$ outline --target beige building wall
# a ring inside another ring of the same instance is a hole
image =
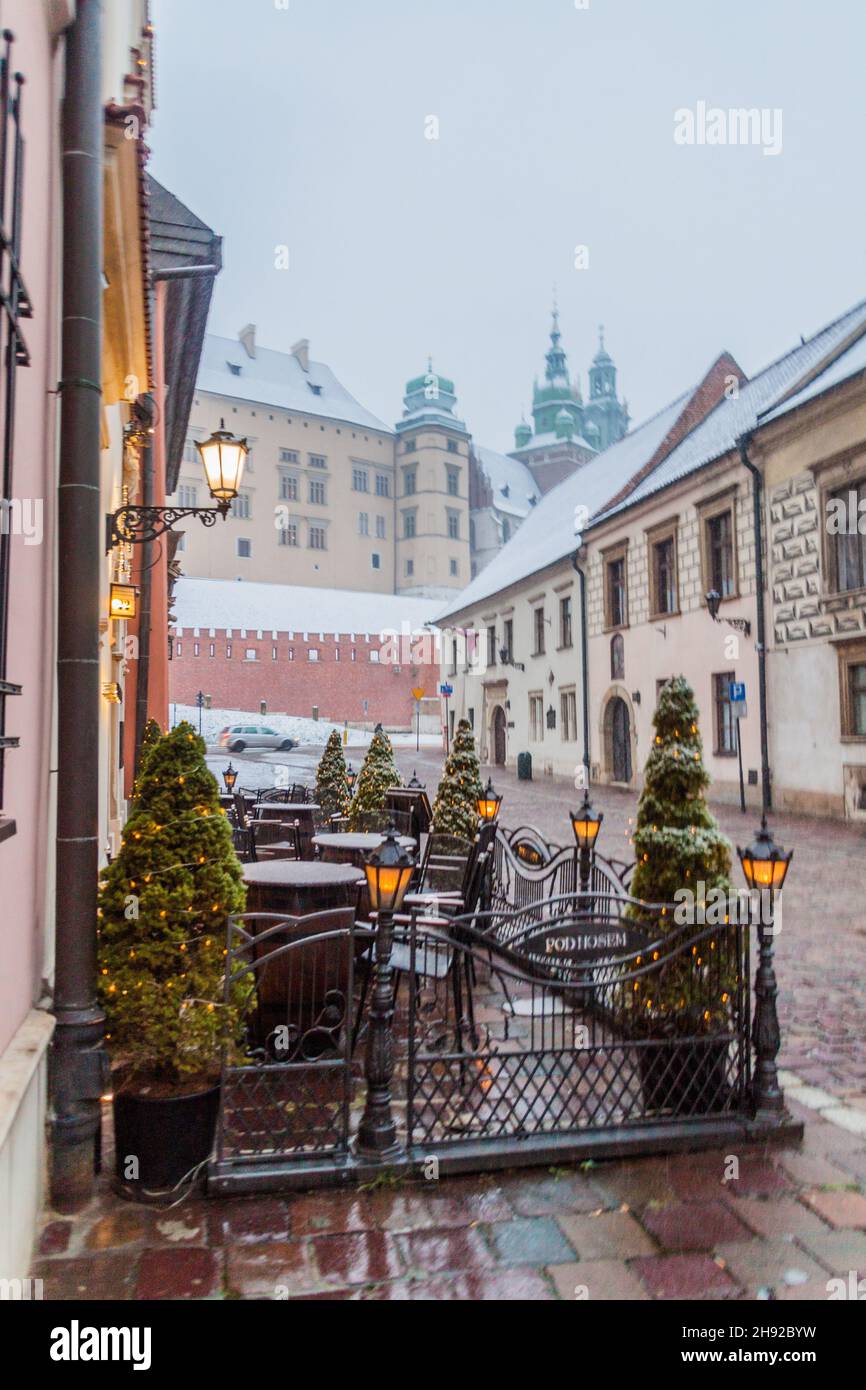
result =
[[[583,758],[578,575],[567,560],[488,599],[454,619],[455,628],[442,630],[442,679],[455,687],[448,709],[454,723],[465,716],[473,723],[482,760],[494,766],[497,760],[496,724],[504,724],[504,763],[515,767],[519,752],[531,753],[535,780],[553,775],[573,778]],[[513,665],[500,660],[501,649],[507,645],[507,624],[511,624]],[[466,630],[476,633],[480,659],[473,659],[473,637],[464,638]],[[539,650],[535,633],[543,627],[543,650]],[[548,710],[554,710],[554,727],[548,727]],[[563,603],[571,619],[563,621]],[[493,642],[488,641],[488,629],[493,629]]]
[[[833,541],[826,524],[828,490],[854,488],[866,482],[866,388],[861,377],[767,425],[753,440],[749,454],[764,472],[766,509],[770,551],[767,616],[772,637],[768,655],[768,693],[775,802],[781,808],[866,821],[866,735],[852,732],[846,692],[849,663],[866,664],[866,588],[840,591],[834,576]]]
[[[760,806],[760,736],[756,634],[755,546],[750,477],[735,456],[727,457],[591,531],[587,551],[591,761],[593,780],[609,783],[623,782],[615,748],[617,700],[624,702],[631,767],[625,784],[639,789],[654,735],[652,722],[659,684],[674,675],[683,675],[693,688],[699,706],[704,762],[711,779],[710,797],[732,802],[740,798],[737,749],[724,749],[716,706],[716,677],[746,683],[747,716],[739,722],[747,805]],[[706,524],[723,510],[733,516],[735,592],[721,603],[718,624],[712,621],[703,597],[712,586],[708,571]],[[675,540],[676,607],[673,613],[659,613],[649,547],[669,535]],[[624,551],[626,556],[627,598],[625,625],[613,625],[604,590],[606,566]],[[745,618],[752,626],[749,637],[727,625],[727,617]],[[615,637],[622,647],[622,674],[617,674],[613,648]]]
[[[172,505],[212,506],[194,440],[204,440],[225,420],[225,428],[249,441],[251,451],[244,476],[241,498],[225,521],[207,529],[193,517],[179,524],[185,535],[178,557],[184,572],[192,576],[364,590],[393,594],[395,577],[395,466],[392,434],[205,392],[197,392],[192,407],[190,433]]]

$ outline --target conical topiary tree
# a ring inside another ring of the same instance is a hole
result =
[[[698,921],[700,907],[712,889],[730,893],[731,847],[706,805],[705,793],[710,780],[702,762],[702,745],[698,725],[699,711],[691,688],[683,677],[675,677],[662,687],[653,721],[656,736],[645,767],[644,787],[638,805],[634,843],[637,860],[630,893],[646,904],[682,903],[685,889],[696,910],[692,921]],[[659,976],[648,976],[632,991],[631,1006],[649,1032],[700,1031],[725,1016],[736,976],[735,968],[722,973],[698,954],[686,953],[671,960]],[[661,937],[679,925],[669,908],[654,919]],[[705,1009],[707,994],[705,972],[714,968],[717,995],[709,1012]]]
[[[670,903],[676,891],[703,882],[707,888],[730,888],[731,848],[707,806],[704,794],[710,780],[702,762],[702,743],[698,728],[699,712],[692,690],[683,677],[675,677],[662,687],[653,721],[656,736],[645,767],[643,791],[638,804],[634,842],[637,862],[632,882],[632,895],[645,902]]]
[[[242,990],[227,1011],[223,991],[227,916],[243,910],[245,897],[241,866],[234,852],[230,826],[220,807],[217,783],[204,762],[205,744],[185,721],[150,747],[139,776],[137,797],[124,830],[119,855],[101,874],[99,921],[99,995],[106,1014],[108,1046],[123,1069],[124,1084],[150,1084],[170,1090],[211,1077],[217,1072],[223,1040],[238,1037]]]
[[[346,767],[341,736],[338,730],[334,729],[329,736],[321,759],[318,765],[316,779],[316,800],[325,816],[346,815],[350,807],[351,799],[346,778]]]
[[[381,725],[377,725],[360,773],[358,777],[350,812],[350,824],[353,829],[358,827],[366,813],[379,812],[384,809],[387,789],[402,785],[395,761],[391,742]]]
[[[474,736],[467,720],[463,719],[459,722],[432,809],[432,828],[436,833],[457,835],[471,840],[478,826],[477,802],[483,793]]]
[[[156,718],[149,718],[146,722],[139,754],[138,766],[132,788],[131,805],[137,801],[143,771],[148,757],[152,750],[159,742],[162,736],[162,730]]]

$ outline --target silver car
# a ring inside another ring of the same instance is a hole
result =
[[[259,724],[238,724],[222,729],[219,739],[219,744],[233,752],[240,752],[247,748],[264,748],[288,751],[297,746],[297,741],[267,726]]]

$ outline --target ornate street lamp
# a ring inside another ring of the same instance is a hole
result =
[[[187,516],[196,516],[207,527],[214,526],[218,516],[225,518],[240,488],[249,447],[246,439],[238,439],[224,428],[225,421],[221,420],[219,429],[202,443],[196,443],[210,493],[217,503],[216,507],[194,507],[126,505],[106,517],[106,554],[118,544],[139,544],[151,541],[173,528],[176,522]],[[127,436],[142,444],[153,431],[152,426],[145,430],[139,425],[130,425]]]
[[[417,778],[417,771],[413,769],[413,776],[407,785],[407,789],[416,790],[425,790],[426,784],[421,783]]]
[[[737,851],[749,889],[781,891],[794,850],[786,851],[776,843],[763,816],[760,828],[751,844],[744,850],[738,847]]]
[[[580,893],[587,893],[589,889],[593,852],[603,819],[603,812],[596,812],[590,803],[589,788],[585,788],[583,804],[579,810],[570,812],[571,823],[579,856]]]
[[[784,1109],[784,1097],[779,1085],[776,1059],[781,1042],[776,1003],[778,990],[774,967],[774,898],[784,885],[793,851],[786,851],[775,842],[764,815],[755,839],[746,849],[737,849],[749,889],[761,891],[762,900],[758,914],[759,963],[755,979],[755,1008],[752,1031],[752,1040],[756,1055],[753,1096],[757,1115],[778,1116]],[[763,908],[763,890],[768,890],[770,905],[769,921],[765,920]]]
[[[357,1140],[359,1152],[378,1157],[386,1156],[398,1150],[396,1126],[392,1110],[391,1084],[394,1068],[391,1026],[394,1011],[393,1000],[391,957],[394,930],[393,915],[401,907],[414,867],[413,856],[400,845],[393,820],[382,844],[366,861],[365,870],[371,905],[377,915],[373,971],[373,985],[368,1016],[366,1071],[368,1085],[365,1109],[359,1125]]]
[[[222,774],[227,794],[232,794],[238,777],[238,771],[234,769],[230,761],[229,765],[224,770]]]
[[[705,594],[705,599],[711,618],[716,622],[720,622],[719,612],[722,596],[718,591],[712,589]],[[747,638],[750,634],[751,630],[751,624],[749,620],[736,617],[731,618],[727,617],[723,620],[732,628],[742,631]]]
[[[350,762],[346,770],[346,781],[349,792],[352,793],[356,781],[357,775]]]
[[[487,786],[482,795],[477,801],[476,808],[480,818],[486,825],[496,822],[503,797],[497,794],[493,786],[491,777],[489,777]]]

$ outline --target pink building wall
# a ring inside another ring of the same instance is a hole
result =
[[[20,747],[6,752],[4,812],[15,818],[16,834],[0,843],[0,892],[3,906],[4,962],[0,977],[0,1055],[39,996],[53,901],[52,722],[54,675],[54,599],[57,382],[58,377],[60,205],[59,136],[60,56],[47,30],[45,7],[30,0],[5,0],[0,6],[0,26],[13,30],[13,66],[26,76],[22,104],[25,143],[22,270],[33,306],[33,318],[22,321],[32,365],[18,369],[13,496],[42,501],[42,540],[36,545],[14,535],[11,546],[8,679],[22,685],[24,694],[7,700],[7,733],[20,735]]]

